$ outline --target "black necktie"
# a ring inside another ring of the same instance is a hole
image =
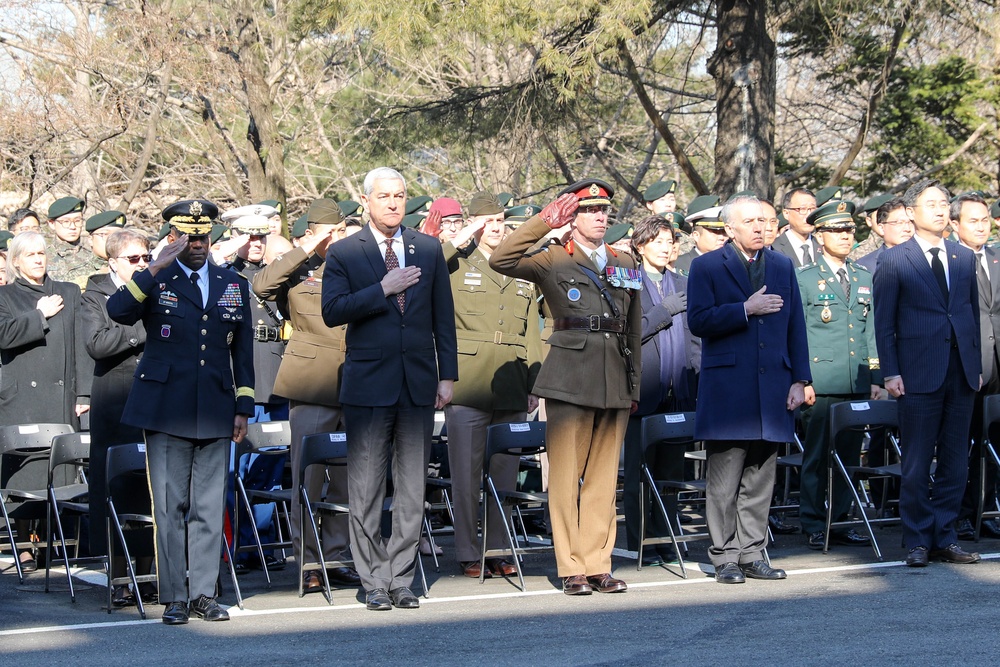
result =
[[[803,261],[803,266],[811,265],[813,262],[810,243],[806,243],[802,245]]]
[[[845,268],[840,268],[837,272],[838,278],[843,291],[848,302],[850,301],[851,292],[850,285]]]
[[[987,306],[992,306],[992,292],[991,285],[988,274],[983,264],[983,257],[982,253],[976,253],[977,280],[981,298]]]
[[[930,251],[932,255],[931,266],[933,272],[946,303],[948,299],[948,287],[943,264],[939,256],[941,248],[931,248]]]
[[[190,275],[190,279],[195,289],[199,296],[199,300],[204,309],[204,298],[201,291],[199,283],[200,277],[198,273],[192,272]]]

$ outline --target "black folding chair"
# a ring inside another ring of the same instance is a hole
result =
[[[286,540],[281,529],[280,515],[283,510],[287,526],[289,522],[289,507],[292,497],[293,489],[247,489],[239,472],[241,456],[253,454],[270,457],[288,457],[291,433],[288,420],[248,424],[248,434],[236,448],[236,463],[234,467],[235,489],[237,501],[241,506],[235,507],[233,523],[233,549],[231,555],[233,562],[240,552],[257,551],[265,575],[267,588],[272,586],[263,549],[281,549],[292,548],[290,533]],[[252,505],[275,503],[276,542],[262,543],[253,515]],[[239,543],[241,509],[245,510],[252,529],[254,543],[245,545]]]
[[[670,543],[674,548],[683,578],[688,578],[682,551],[687,542],[709,538],[708,532],[685,533],[677,516],[669,516],[663,496],[678,496],[682,493],[694,493],[704,495],[706,488],[705,479],[656,479],[648,464],[651,450],[667,451],[669,455],[685,457],[695,444],[694,433],[694,412],[651,415],[642,419],[640,441],[642,456],[642,466],[639,491],[640,503],[640,534],[642,538],[639,544],[638,559],[638,569],[642,568],[643,547]],[[652,496],[656,509],[668,527],[669,537],[645,537],[648,496]],[[671,454],[668,450],[677,450]]]
[[[145,444],[137,443],[113,446],[108,449],[106,463],[106,498],[107,512],[105,526],[108,555],[107,580],[107,607],[109,615],[113,609],[112,593],[115,586],[132,584],[135,600],[141,618],[147,618],[139,589],[139,583],[157,582],[157,574],[136,575],[126,538],[126,533],[144,530],[150,533],[153,529],[153,516],[140,511],[151,507],[148,491],[145,497],[141,499],[135,496],[134,492],[138,485],[125,483],[128,476],[141,476],[144,482],[146,475],[146,463]],[[126,566],[127,577],[113,577],[112,568],[116,555],[116,545],[120,546]]]
[[[50,452],[47,491],[46,522],[46,545],[49,549],[49,556],[46,560],[45,573],[45,592],[49,591],[50,570],[55,551],[53,543],[53,525],[59,542],[59,552],[65,568],[71,600],[75,602],[75,592],[70,568],[71,564],[99,563],[107,566],[106,556],[80,556],[79,551],[80,534],[83,517],[89,516],[89,487],[86,481],[85,468],[89,465],[90,449],[90,433],[72,433],[59,435],[53,438]],[[75,519],[76,529],[73,537],[67,538],[63,523],[64,517]],[[55,473],[65,466],[71,466],[71,473],[68,477],[70,483],[60,484]],[[70,558],[68,546],[74,546],[74,555]]]
[[[480,584],[485,578],[487,557],[511,557],[517,571],[519,590],[525,590],[522,568],[522,558],[525,553],[553,550],[553,543],[531,544],[525,533],[523,545],[519,545],[512,518],[516,514],[524,531],[524,522],[521,513],[523,505],[544,506],[548,504],[548,494],[544,492],[509,490],[498,489],[490,473],[492,457],[497,456],[534,456],[545,452],[546,422],[535,421],[492,425],[487,428],[486,451],[483,470],[484,509],[483,513]],[[488,504],[491,500],[495,503],[503,520],[505,532],[509,549],[487,549],[486,542],[488,527]],[[511,515],[504,509],[507,504],[512,508]]]
[[[980,449],[980,464],[979,495],[975,528],[975,540],[979,541],[983,518],[995,518],[1000,517],[1000,503],[997,499],[995,489],[987,489],[987,465],[993,465],[1000,470],[1000,456],[994,444],[993,435],[1000,426],[1000,395],[985,396],[983,408],[983,416],[982,445]],[[986,511],[984,506],[988,494],[994,506],[994,510]]]
[[[870,497],[863,501],[859,491],[862,481],[877,478],[902,478],[901,465],[897,463],[877,466],[862,465],[860,461],[844,463],[837,450],[838,437],[850,431],[862,431],[870,433],[884,431],[898,458],[900,454],[899,443],[897,435],[899,425],[897,404],[895,400],[843,401],[830,406],[830,446],[827,467],[827,510],[824,553],[828,551],[831,528],[864,525],[871,539],[872,546],[878,560],[882,562],[883,558],[872,525],[882,525],[900,522],[897,518],[886,517],[884,513],[887,503],[888,484],[884,485],[880,512],[875,518],[869,518],[866,509],[874,509]],[[851,491],[860,519],[833,522],[833,501],[835,472],[843,478]]]
[[[73,427],[68,424],[38,423],[0,426],[0,513],[3,519],[7,540],[13,552],[15,567],[20,583],[24,585],[25,577],[20,563],[19,549],[33,548],[36,544],[31,541],[29,536],[19,535],[15,538],[13,522],[10,517],[10,505],[19,505],[23,503],[37,503],[41,511],[49,496],[44,488],[30,489],[20,488],[16,478],[17,474],[36,465],[40,472],[48,463],[52,439],[58,435],[73,433]]]

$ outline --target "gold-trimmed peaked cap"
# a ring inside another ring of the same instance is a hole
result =
[[[580,207],[595,205],[610,205],[614,192],[613,186],[601,180],[591,178],[579,181],[567,187],[559,193],[560,196],[567,193],[575,195],[578,198]]]
[[[218,207],[210,201],[198,199],[179,201],[167,207],[162,211],[161,215],[165,221],[182,233],[195,236],[209,235],[212,231],[213,222],[218,218]]]

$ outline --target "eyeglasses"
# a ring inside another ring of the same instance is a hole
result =
[[[443,218],[441,222],[442,227],[459,227],[459,228],[464,226],[464,219],[460,218]]]
[[[60,218],[55,220],[56,224],[68,228],[82,228],[84,223],[82,219],[80,220],[65,220]]]
[[[899,226],[911,226],[914,222],[908,218],[901,218],[903,219],[887,220],[881,223],[884,226],[896,227]]]
[[[788,207],[783,210],[788,211],[794,211],[802,215],[807,215],[812,212],[817,210],[817,206],[804,206],[800,207]]]
[[[602,213],[607,214],[610,210],[610,206],[604,205],[592,205],[588,206],[579,207],[578,211],[590,214],[597,214]]]
[[[149,263],[153,260],[152,254],[143,254],[145,255],[140,255],[120,256],[115,259],[127,260],[130,264],[135,265],[142,261]]]

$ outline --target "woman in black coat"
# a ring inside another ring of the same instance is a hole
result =
[[[65,423],[77,428],[79,416],[89,409],[91,367],[84,347],[79,315],[81,300],[80,288],[72,283],[54,281],[48,277],[45,238],[35,232],[26,232],[12,239],[9,244],[6,285],[0,287],[0,361],[4,370],[0,382],[0,424]],[[0,486],[8,485],[17,488],[44,488],[47,480],[47,461],[34,461],[22,466],[23,458],[8,456],[0,463]],[[30,534],[30,519],[37,518],[24,507],[13,509],[18,535]],[[36,566],[32,553],[24,550],[19,556],[27,571],[33,571]]]
[[[107,300],[121,286],[127,283],[135,272],[148,268],[149,257],[149,241],[143,234],[130,230],[122,230],[111,235],[106,243],[110,273],[90,276],[82,302],[82,317],[86,350],[94,364],[90,416],[91,444],[89,484],[90,488],[90,551],[92,555],[107,554],[105,527],[106,507],[106,491],[105,468],[108,448],[115,445],[143,442],[142,429],[120,423],[137,365],[141,357],[146,337],[145,329],[141,324],[126,326],[112,321],[107,312]],[[141,575],[150,571],[153,553],[151,534],[147,538],[129,542],[130,553],[138,558],[137,570]],[[128,481],[129,488],[135,487],[134,494],[122,488],[122,497],[148,498],[148,488],[144,477]],[[132,594],[125,585],[113,590],[112,603],[120,606],[132,603]],[[113,577],[124,576],[125,570],[124,558],[112,564]],[[149,506],[129,507],[130,512],[149,513]],[[142,592],[144,600],[150,601],[154,591],[145,586]]]

